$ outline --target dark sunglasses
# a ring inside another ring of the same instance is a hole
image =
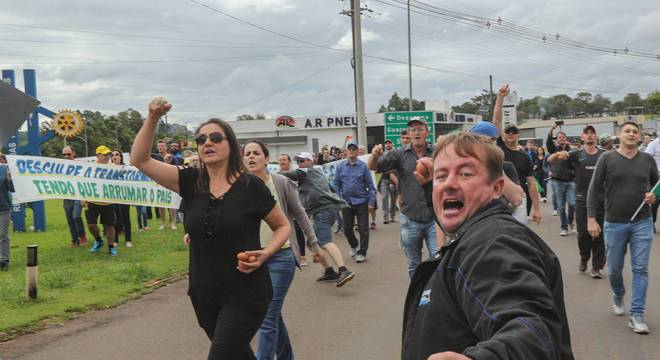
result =
[[[225,138],[225,136],[220,132],[213,132],[209,134],[200,134],[194,138],[197,144],[197,145],[201,145],[205,143],[207,139],[209,139],[214,143],[218,143],[222,142]]]
[[[508,134],[519,134],[519,132],[520,131],[516,130],[510,129],[512,130],[505,130],[505,133]]]
[[[63,153],[62,156],[72,156],[72,153]]]

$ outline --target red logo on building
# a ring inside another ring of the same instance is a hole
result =
[[[295,127],[295,121],[292,117],[288,116],[280,116],[276,120],[275,119],[276,127],[281,128],[291,127]]]

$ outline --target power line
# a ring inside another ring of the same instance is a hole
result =
[[[236,107],[232,109],[218,112],[220,114],[229,114],[244,107],[253,105],[260,102],[272,97],[278,94],[286,91],[292,87],[302,83],[310,79],[315,77],[339,64],[349,59],[350,55],[346,57],[342,57],[339,61],[335,62],[316,71],[281,88],[263,97],[254,100]],[[194,118],[194,120],[201,118],[208,118],[214,116],[216,113],[202,117]]]
[[[26,43],[43,43],[52,44],[75,45],[109,46],[118,47],[141,47],[164,48],[235,48],[239,49],[243,48],[247,49],[264,48],[294,48],[301,49],[306,47],[299,46],[268,44],[240,43],[232,42],[227,42],[227,45],[209,45],[177,44],[143,44],[121,43],[94,42],[74,41],[43,40],[27,39],[18,39],[0,38],[0,41]]]
[[[286,38],[290,40],[317,47],[342,52],[346,51],[328,46],[318,44],[297,38],[293,36],[269,29],[246,20],[242,19],[210,6],[202,3],[196,0],[187,0],[204,7],[210,10],[240,22],[247,25],[272,34]],[[606,92],[604,91],[584,88],[562,87],[537,81],[524,79],[520,80],[509,78],[511,80],[525,84],[537,86],[544,86],[550,88],[581,91],[600,92]],[[490,74],[479,74],[450,69],[434,67],[426,65],[414,64],[412,65],[419,68],[424,68],[435,71],[441,71],[469,76],[483,77]],[[377,59],[393,63],[403,64],[407,64],[407,62],[391,58],[364,54],[363,57]],[[386,3],[381,0],[373,0],[383,3]]]
[[[632,50],[627,47],[622,48],[608,47],[573,40],[558,33],[551,34],[544,32],[531,29],[511,22],[505,21],[501,18],[491,18],[478,16],[446,9],[417,0],[411,1],[411,11],[421,14],[451,20],[455,22],[474,27],[485,28],[496,31],[502,32],[508,35],[522,40],[548,43],[567,48],[580,49],[584,51],[609,54],[610,55],[619,55],[622,57],[641,58],[649,60],[660,60],[660,54],[650,52],[641,50]],[[382,0],[372,0],[383,4],[401,9],[406,5],[406,1],[400,0],[390,0],[390,2]]]
[[[327,51],[315,52],[293,53],[260,55],[248,56],[242,56],[219,58],[195,59],[153,59],[149,60],[125,59],[80,59],[85,61],[79,61],[71,63],[64,63],[67,65],[90,64],[122,64],[145,63],[176,63],[199,62],[230,62],[235,61],[266,60],[271,59],[277,56],[292,57],[296,57],[313,56],[327,54]],[[52,59],[75,60],[80,60],[77,58],[39,55],[21,54],[0,54],[0,56],[15,57],[41,58]],[[63,64],[61,63],[44,63],[49,65],[58,64]]]

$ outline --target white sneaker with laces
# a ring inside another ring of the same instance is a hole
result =
[[[625,314],[625,308],[623,303],[623,299],[621,298],[614,297],[613,300],[613,311],[614,315],[619,316],[621,316]]]
[[[562,236],[566,236],[568,235],[568,231],[564,229],[561,229],[560,234],[558,235]]]
[[[557,210],[553,210],[552,215],[553,216],[558,216],[559,214]]]
[[[360,254],[356,255],[355,259],[356,263],[362,263],[366,261],[366,257],[363,255]]]
[[[634,315],[630,316],[628,325],[635,333],[642,334],[648,334],[650,331],[642,315]]]

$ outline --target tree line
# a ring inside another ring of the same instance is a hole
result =
[[[517,108],[517,117],[520,122],[529,119],[540,119],[602,116],[606,114],[621,114],[629,112],[648,114],[660,114],[660,91],[656,90],[644,98],[638,93],[629,93],[620,100],[614,102],[609,98],[600,94],[593,95],[588,92],[579,92],[573,97],[563,94],[546,97],[537,96],[529,99],[521,99]],[[489,119],[491,100],[494,105],[495,99],[485,88],[481,93],[460,105],[452,106],[452,111],[459,113],[480,114]],[[408,98],[402,98],[395,92],[389,100],[387,105],[381,105],[378,112],[397,111],[409,111]],[[413,99],[413,110],[425,110],[425,102]]]
[[[74,149],[78,157],[94,156],[96,147],[102,145],[124,152],[129,152],[135,137],[144,122],[144,118],[139,112],[132,109],[128,109],[115,115],[104,115],[97,111],[84,110],[80,112],[85,120],[87,139],[85,144],[85,130],[77,137],[67,139],[66,143]],[[162,118],[158,125],[154,145],[157,140],[161,140],[181,142],[192,141],[192,133],[182,125],[166,123]],[[54,138],[41,145],[42,156],[61,158],[61,150],[64,145],[64,139],[56,135]],[[51,121],[41,122],[41,132],[44,133],[51,130]]]

